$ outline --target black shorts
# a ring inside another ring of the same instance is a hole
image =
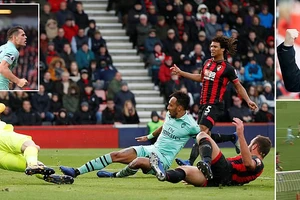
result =
[[[226,185],[231,178],[231,172],[229,164],[223,154],[220,152],[218,156],[213,160],[211,165],[211,169],[213,173],[213,179],[208,181],[207,182],[206,187],[217,187],[221,185]]]
[[[217,120],[218,122],[219,117],[223,115],[224,111],[224,104],[220,103],[219,104],[207,105],[200,105],[200,107],[198,115],[198,124],[200,125],[204,125],[209,128],[210,131],[214,125]]]

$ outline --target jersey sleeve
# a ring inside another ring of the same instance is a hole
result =
[[[235,70],[231,65],[227,65],[230,66],[226,69],[228,69],[227,76],[230,81],[234,83],[238,81],[239,81]]]
[[[254,160],[256,164],[254,171],[256,171],[258,173],[262,171],[264,167],[264,165],[262,161],[260,159],[256,157],[252,157],[253,161]]]
[[[17,59],[19,54],[18,51],[15,50],[10,48],[7,48],[4,53],[3,60],[5,60],[10,65]]]

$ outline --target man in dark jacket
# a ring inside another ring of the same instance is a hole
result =
[[[298,37],[299,33],[296,29],[287,29],[285,39],[285,41],[277,47],[277,53],[280,66],[283,78],[284,83],[287,90],[291,92],[300,92],[300,71],[296,63],[295,56],[295,51],[293,47],[296,38]]]
[[[102,124],[110,124],[121,123],[123,120],[123,115],[121,109],[120,110],[117,106],[116,108],[114,101],[112,99],[108,99],[107,102],[107,106],[102,112]]]
[[[19,125],[41,125],[42,120],[41,119],[38,113],[34,112],[31,108],[31,104],[29,100],[24,100],[22,105],[22,109],[18,112],[17,117],[18,117],[18,121]]]

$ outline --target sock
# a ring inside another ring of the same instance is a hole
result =
[[[166,181],[173,183],[177,183],[185,179],[186,175],[185,171],[179,168],[178,168],[174,170],[168,170],[166,173]]]
[[[24,154],[24,155],[27,165],[27,166],[31,166],[38,165],[38,149],[34,146],[29,146],[25,149]]]
[[[199,155],[199,146],[196,142],[193,146],[191,151],[189,160],[191,165],[193,165],[193,164]]]
[[[211,163],[212,157],[211,159],[212,153],[212,148],[211,143],[208,138],[204,138],[206,137],[202,138],[199,142],[199,152],[202,159],[202,160],[210,165]]]
[[[137,173],[138,169],[132,169],[127,165],[125,168],[120,171],[116,173],[116,177],[120,178],[129,176],[133,175]]]
[[[96,170],[100,170],[104,168],[113,162],[112,161],[110,154],[107,154],[105,155],[90,161],[78,168],[76,172],[76,169],[75,171],[77,175],[86,173]],[[79,171],[79,174],[78,173]]]
[[[230,141],[233,142],[236,140],[236,136],[233,134],[228,135],[215,133],[211,133],[211,138],[217,143],[221,143]]]

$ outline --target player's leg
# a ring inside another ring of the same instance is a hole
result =
[[[6,170],[20,172],[24,172],[24,171],[26,168],[26,161],[23,155],[19,154],[15,154],[2,151],[0,151],[0,168]]]
[[[185,160],[178,158],[175,159],[176,163],[181,166],[186,165],[193,165],[194,161],[196,160],[199,155],[199,147],[197,143],[193,144],[192,150],[191,150],[189,159],[187,160]]]
[[[74,177],[96,170],[100,170],[106,167],[110,164],[114,162],[116,162],[124,164],[128,164],[132,161],[137,157],[137,153],[133,147],[131,147],[116,152],[112,152],[99,157],[89,161],[80,167],[75,169],[75,168],[66,167],[61,165],[60,170],[66,175],[68,175]]]

